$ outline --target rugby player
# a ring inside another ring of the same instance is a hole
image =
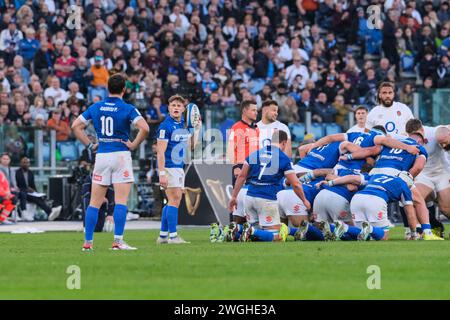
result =
[[[128,196],[134,181],[131,153],[130,151],[136,150],[145,139],[149,132],[148,124],[135,107],[126,103],[122,99],[126,89],[126,78],[120,74],[115,74],[109,78],[108,83],[109,96],[104,100],[93,104],[74,121],[72,128],[76,137],[89,149],[95,150],[98,146],[93,174],[90,204],[86,211],[85,222],[85,240],[82,251],[93,251],[93,236],[95,227],[97,223],[99,209],[103,203],[109,185],[113,184],[115,197],[114,218],[114,241],[112,245],[112,250],[136,250],[136,248],[128,245],[123,239],[125,225],[128,208],[127,207]],[[93,124],[99,141],[98,145],[93,145],[84,130],[90,120]],[[129,139],[131,123],[140,130],[132,143]]]

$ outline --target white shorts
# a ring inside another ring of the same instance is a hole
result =
[[[328,222],[332,222],[338,220],[346,222],[350,222],[352,220],[352,216],[350,210],[350,204],[345,198],[334,192],[324,189],[318,193],[314,201],[313,209],[314,219],[318,222],[324,221]]]
[[[450,173],[448,173],[442,170],[443,171],[438,172],[432,176],[426,174],[422,172],[416,177],[415,182],[416,184],[419,183],[424,185],[437,192],[450,188]]]
[[[95,164],[93,172],[92,182],[98,184],[106,186],[117,183],[130,183],[134,182],[134,177],[132,163],[131,153],[128,151],[118,151],[120,152],[102,153],[96,153]]]
[[[377,196],[370,195],[364,194],[356,194],[352,199],[350,206],[352,214],[353,214],[354,220],[357,225],[365,221],[369,222],[373,226],[383,228],[389,227],[390,223],[388,219],[387,208],[387,204],[385,200]]]
[[[288,190],[283,190],[277,193],[277,199],[280,216],[282,218],[286,218],[289,216],[307,216],[308,213],[301,199],[295,194],[294,190],[290,189]]]
[[[244,218],[246,217],[245,210],[245,197],[247,193],[248,188],[241,188],[241,189],[238,194],[237,198],[237,202],[236,209],[233,213],[234,216],[238,216]]]
[[[369,175],[381,175],[396,176],[401,172],[400,170],[393,168],[389,168],[385,167],[387,168],[373,168],[369,173]]]
[[[313,170],[309,169],[303,167],[298,165],[294,165],[293,167],[295,174],[303,173],[305,174],[311,172],[313,172]]]
[[[168,181],[168,187],[166,188],[184,188],[185,178],[185,173],[183,168],[166,168],[165,170],[167,175]]]
[[[250,224],[254,224],[259,223],[259,227],[267,227],[276,226],[281,224],[280,217],[278,209],[278,204],[276,200],[271,200],[260,198],[253,197],[246,195],[245,198],[245,205],[246,219]]]

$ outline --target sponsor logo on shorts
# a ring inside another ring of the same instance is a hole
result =
[[[125,170],[123,174],[124,177],[127,178],[129,177],[129,171],[127,170]]]
[[[93,180],[96,181],[102,181],[102,176],[101,175],[93,174]]]
[[[299,212],[300,210],[300,205],[298,204],[297,203],[294,207],[294,212]]]
[[[272,223],[273,222],[273,218],[270,216],[266,216],[265,220],[267,224],[268,223]]]
[[[344,218],[346,217],[348,213],[346,211],[342,211],[339,213],[339,217]]]
[[[382,220],[383,218],[383,212],[379,212],[377,215],[378,220]]]

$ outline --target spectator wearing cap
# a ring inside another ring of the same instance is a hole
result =
[[[290,87],[298,74],[302,77],[301,81],[301,87],[305,86],[306,82],[309,78],[309,75],[307,67],[302,64],[303,61],[300,55],[296,54],[293,57],[293,64],[286,69],[286,79]]]
[[[346,78],[343,84],[343,88],[339,90],[338,94],[341,94],[344,98],[344,103],[347,105],[353,106],[359,103],[359,97],[358,90],[355,88],[350,79]]]
[[[51,130],[55,130],[56,132],[56,140],[59,142],[68,140],[70,136],[71,130],[68,123],[65,121],[61,120],[62,113],[61,109],[56,109],[52,111],[51,117],[47,122],[47,127]]]
[[[326,79],[326,82],[322,89],[323,93],[326,95],[328,103],[332,103],[334,100],[340,88],[338,84],[337,85],[336,77],[333,75],[328,75]]]
[[[356,132],[366,132],[366,124],[368,112],[368,109],[364,106],[359,106],[355,109],[354,113],[355,112],[356,125],[347,130],[347,133]]]
[[[11,64],[10,63],[19,49],[19,42],[23,39],[23,35],[21,31],[17,29],[16,23],[12,19],[8,24],[8,28],[3,30],[0,34],[0,50],[5,57],[7,64]]]
[[[35,30],[32,28],[28,28],[26,31],[26,37],[19,42],[19,47],[18,54],[22,56],[24,59],[24,63],[25,65],[29,65],[34,58],[36,53],[39,49],[40,47],[40,43],[35,38]]]
[[[103,56],[97,55],[94,58],[94,64],[91,66],[90,71],[93,78],[90,84],[92,84],[88,88],[88,97],[89,101],[92,101],[94,96],[100,96],[103,100],[107,95],[107,86],[109,77],[109,73],[107,69],[104,64]]]
[[[45,129],[46,125],[46,121],[44,116],[41,114],[37,114],[36,117],[32,123],[32,126],[38,129]]]
[[[337,112],[327,101],[327,96],[324,92],[320,92],[317,99],[316,103],[314,104],[312,120],[315,121],[322,123],[331,123],[335,122],[335,117]]]

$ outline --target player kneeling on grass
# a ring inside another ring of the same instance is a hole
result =
[[[241,241],[248,241],[252,238],[262,241],[285,241],[288,233],[287,226],[281,223],[276,194],[283,189],[283,178],[285,177],[293,189],[296,194],[302,201],[308,211],[312,207],[304,195],[302,187],[298,180],[292,167],[292,163],[288,157],[284,152],[288,140],[286,132],[277,130],[273,133],[271,145],[265,147],[251,154],[245,161],[241,172],[237,179],[233,193],[229,203],[228,210],[233,211],[237,203],[237,195],[247,179],[249,185],[245,199],[245,210],[247,217],[247,223],[242,226],[236,225],[235,229],[243,228],[241,237]],[[259,223],[260,229],[254,226]],[[231,230],[232,233],[237,230]]]
[[[337,238],[345,238],[356,239],[362,241],[368,240],[371,238],[375,240],[387,240],[390,223],[387,216],[387,207],[389,202],[400,201],[404,204],[406,213],[410,222],[411,229],[415,229],[416,223],[412,195],[410,188],[413,186],[414,180],[411,174],[406,171],[402,171],[396,176],[391,176],[379,174],[371,176],[365,188],[354,195],[350,204],[350,209],[356,226],[349,226],[344,223],[336,220],[334,233]],[[348,175],[330,181],[332,185],[354,184],[358,185],[364,183],[362,176],[356,175]]]

